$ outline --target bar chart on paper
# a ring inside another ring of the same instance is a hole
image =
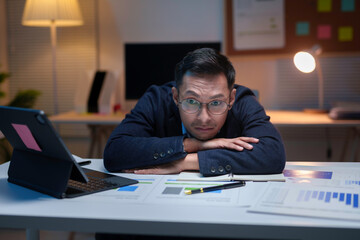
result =
[[[313,191],[309,190],[300,190],[298,194],[296,202],[300,203],[305,202],[313,204],[315,202],[322,204],[327,204],[346,205],[353,208],[359,208],[359,194],[357,193],[333,192],[318,191],[316,190]]]
[[[360,179],[359,181],[349,180],[345,180],[345,185],[360,185]]]
[[[360,189],[357,187],[339,188],[335,188],[314,186],[307,184],[300,185],[286,184],[280,185],[275,183],[269,185],[264,194],[249,210],[252,212],[262,212],[278,214],[331,218],[355,220],[360,221],[360,216],[359,199]]]

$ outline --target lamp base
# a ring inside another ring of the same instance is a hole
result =
[[[320,113],[318,114],[323,113],[327,113],[330,111],[326,109],[319,109],[321,108],[317,109],[313,109],[307,108],[302,110],[306,113]]]

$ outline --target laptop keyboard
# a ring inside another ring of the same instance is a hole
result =
[[[70,179],[68,180],[67,189],[62,197],[71,198],[88,194],[93,193],[119,188],[120,187],[138,183],[138,181],[102,172],[85,168],[82,168],[87,177],[89,181],[86,183],[81,182]]]
[[[93,192],[100,191],[105,189],[109,189],[116,188],[117,185],[113,183],[106,181],[105,180],[90,176],[88,176],[89,181],[87,182],[89,183],[84,183],[76,181],[69,179],[68,183],[68,187],[74,188],[78,190],[89,192]]]

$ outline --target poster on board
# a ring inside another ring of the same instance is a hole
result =
[[[360,33],[359,29],[360,15],[360,4],[355,0],[303,0],[299,1],[289,0],[226,0],[226,51],[228,55],[244,56],[249,55],[293,54],[298,51],[311,48],[316,44],[321,46],[324,54],[354,54],[358,55],[360,52]]]
[[[284,0],[268,0],[264,1],[252,0],[233,0],[233,5],[234,41],[234,49],[239,50],[268,49],[282,48],[285,46],[284,13]]]

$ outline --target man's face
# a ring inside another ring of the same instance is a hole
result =
[[[200,140],[208,140],[214,138],[224,124],[229,110],[234,102],[235,98],[236,88],[230,91],[227,84],[227,80],[224,74],[214,75],[209,75],[202,77],[191,76],[190,74],[185,74],[183,78],[183,82],[178,91],[175,87],[172,90],[174,102],[178,105],[181,119],[187,131],[194,137]],[[193,100],[203,103],[213,102],[215,106],[221,101],[222,101],[229,105],[222,114],[214,114],[209,111],[206,104],[201,104],[200,110],[194,113],[185,112],[180,103],[186,101],[193,103]]]

